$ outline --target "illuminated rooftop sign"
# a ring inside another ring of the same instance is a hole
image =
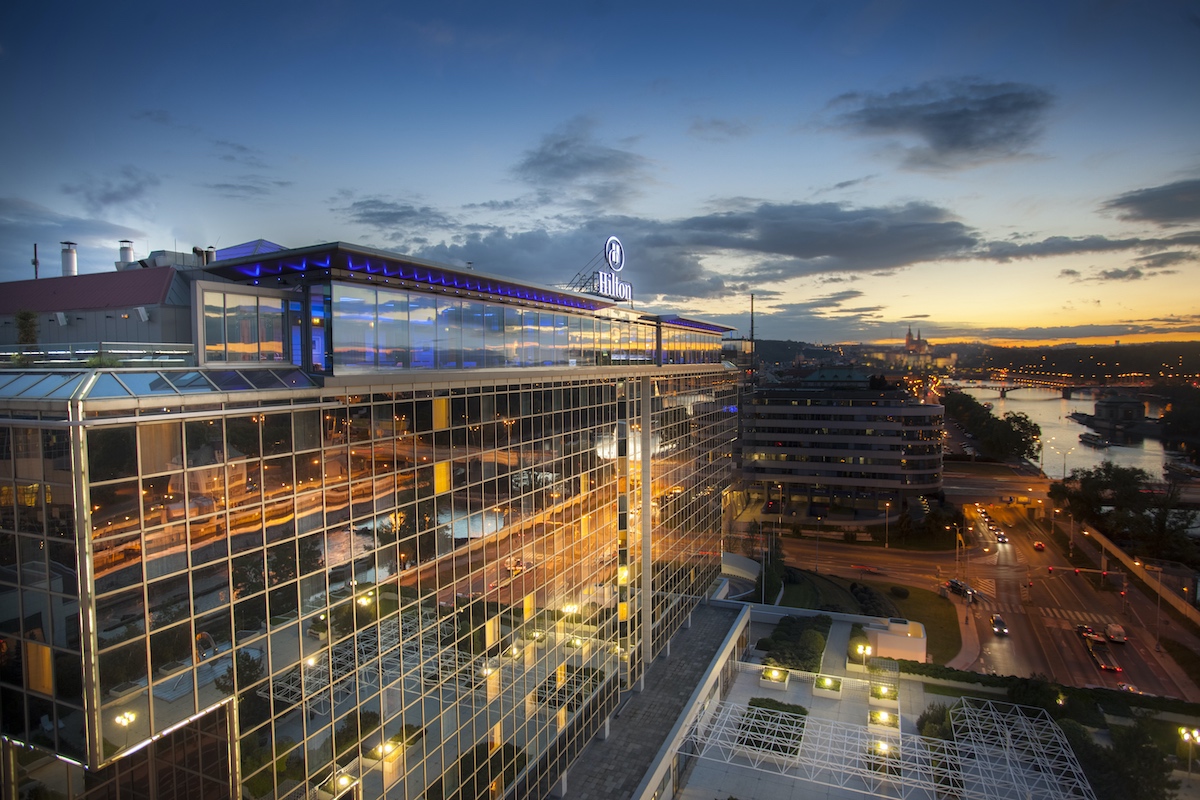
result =
[[[625,267],[625,252],[622,244],[616,236],[610,236],[604,246],[604,259],[609,271],[597,271],[594,276],[594,292],[601,296],[621,301],[632,301],[632,284],[619,278],[617,274]]]

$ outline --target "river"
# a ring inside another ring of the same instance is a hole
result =
[[[1041,428],[1043,441],[1042,470],[1051,479],[1059,479],[1077,468],[1090,469],[1107,460],[1124,467],[1136,467],[1145,470],[1153,480],[1161,480],[1163,476],[1164,448],[1159,440],[1147,438],[1134,445],[1114,445],[1103,449],[1090,447],[1079,440],[1079,435],[1091,429],[1072,420],[1068,415],[1075,410],[1092,415],[1096,397],[1091,393],[1078,395],[1069,400],[1063,398],[1057,389],[1011,387],[1007,397],[1001,398],[995,389],[983,389],[969,383],[963,384],[963,391],[981,402],[992,402],[992,413],[998,417],[1010,412],[1024,413]],[[1163,407],[1156,403],[1147,403],[1146,415],[1154,419],[1162,415]]]

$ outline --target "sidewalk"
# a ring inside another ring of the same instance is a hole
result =
[[[981,644],[974,616],[975,610],[965,604],[961,606],[956,602],[955,607],[962,640],[962,646],[958,654],[947,662],[946,666],[962,670],[968,670],[980,658]]]

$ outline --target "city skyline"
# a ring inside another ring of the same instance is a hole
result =
[[[934,343],[981,339],[1003,344],[1200,339],[1200,301],[1193,287],[1200,246],[1200,105],[1192,100],[1200,66],[1200,3],[1098,5],[1083,2],[984,9],[948,4],[686,4],[494,7],[470,2],[421,7],[293,5],[286,16],[227,3],[174,9],[138,3],[121,15],[95,6],[20,6],[0,11],[0,82],[11,113],[0,144],[11,157],[0,198],[0,279],[30,278],[33,244],[38,242],[42,276],[58,275],[58,241],[78,241],[80,272],[111,270],[119,239],[132,239],[136,255],[267,239],[292,248],[339,239],[548,285],[568,283],[615,233],[624,241],[636,308],[652,312],[668,308],[749,331],[750,293],[756,294],[756,336],[817,342],[902,341],[909,326]]]

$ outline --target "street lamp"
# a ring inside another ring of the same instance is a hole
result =
[[[857,647],[857,653],[860,659],[860,661],[865,667],[865,659],[871,655],[872,649],[870,645],[859,644]]]
[[[889,542],[890,502],[885,502],[885,549],[889,549]]]
[[[1066,466],[1066,457],[1075,450],[1078,445],[1073,446],[1069,449],[1063,450],[1061,451],[1052,444],[1050,444],[1051,449],[1062,455],[1062,476],[1061,480],[1065,482]],[[1051,437],[1051,442],[1055,442],[1055,437]]]
[[[1188,780],[1190,785],[1191,770],[1194,745],[1200,738],[1200,729],[1180,727],[1178,730],[1183,741],[1188,744],[1188,750],[1189,754],[1188,761]]]

